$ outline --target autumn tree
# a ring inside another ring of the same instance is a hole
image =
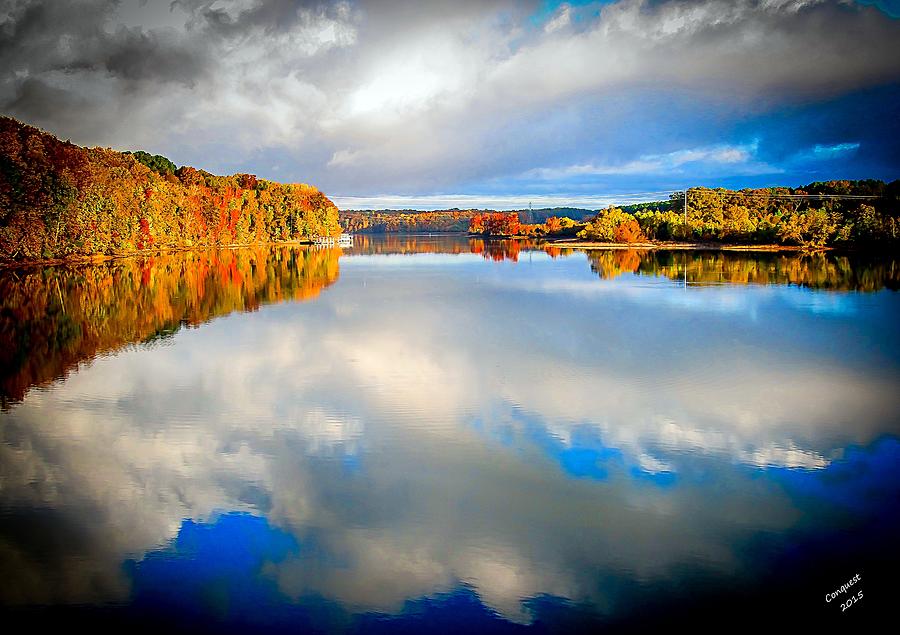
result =
[[[823,248],[838,229],[836,217],[824,209],[815,209],[804,212],[793,212],[784,219],[778,230],[779,235],[783,240],[811,249]]]
[[[611,207],[606,210],[601,211],[596,217],[585,225],[584,229],[578,232],[577,236],[582,239],[601,242],[636,242],[645,239],[639,225],[633,216],[616,207]]]
[[[97,254],[118,254],[151,249],[260,243],[284,240],[310,241],[319,236],[337,236],[341,231],[337,209],[332,202],[312,185],[271,183],[251,175],[217,176],[186,166],[177,169],[167,158],[142,152],[122,153],[100,148],[81,148],[9,118],[0,118],[0,257],[7,259],[30,259]]]
[[[632,218],[619,223],[615,228],[613,237],[616,242],[629,243],[644,242],[646,239],[637,221]]]
[[[512,236],[519,235],[521,226],[517,212],[494,212],[490,213],[479,214],[472,217],[469,227],[470,233],[476,233],[488,236]]]

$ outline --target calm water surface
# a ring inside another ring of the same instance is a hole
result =
[[[663,622],[718,629],[753,623],[776,631],[815,624],[855,628],[896,600],[900,487],[900,272],[897,260],[710,253],[566,252],[456,238],[359,238],[352,250],[277,248],[180,254],[78,267],[0,272],[0,609],[3,619],[37,625],[60,620],[116,629],[329,632],[493,632],[651,629]],[[859,573],[862,580],[829,602],[824,598]],[[840,605],[861,590],[864,597],[847,608]]]

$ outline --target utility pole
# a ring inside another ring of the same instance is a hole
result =
[[[688,187],[684,191],[684,206],[683,204],[684,213],[685,239],[687,239],[688,224],[687,209],[687,199]],[[683,282],[683,287],[686,292],[687,286],[687,264],[688,252],[686,249],[684,253]]]

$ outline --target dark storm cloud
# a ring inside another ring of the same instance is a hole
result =
[[[100,27],[117,4],[110,1],[74,3],[8,1],[0,3],[0,60],[5,80],[8,74],[29,70],[68,69],[84,64],[81,58],[87,48],[94,46],[104,37]],[[74,44],[74,50],[68,46]]]
[[[7,104],[8,111],[29,113],[34,117],[44,120],[56,118],[67,112],[78,112],[89,106],[89,102],[72,92],[51,86],[36,78],[27,78],[17,86],[14,94]]]
[[[120,3],[103,0],[76,2],[37,1],[29,2],[5,2],[0,8],[0,110],[79,141],[114,142],[117,131],[109,122],[122,119],[122,113],[137,112],[143,102],[156,99],[158,94],[172,84],[193,87],[212,69],[209,50],[185,39],[172,29],[152,30],[118,24],[113,19]]]
[[[167,38],[153,32],[122,28],[116,33],[102,57],[103,66],[110,74],[131,81],[172,81],[192,86],[211,66],[207,53],[201,49],[192,49],[171,38]]]
[[[0,27],[0,64],[5,70],[3,79],[8,80],[10,74],[30,76],[51,72],[104,71],[113,77],[134,81],[171,81],[192,84],[209,65],[209,59],[202,46],[192,46],[178,38],[175,33],[164,31],[159,32],[110,24],[109,19],[118,6],[118,2],[105,1],[66,3],[39,1],[28,3],[14,3],[11,8],[5,7],[6,18]]]
[[[193,109],[204,124],[210,116],[196,107],[201,101],[210,111],[221,110],[226,116],[237,101],[255,101],[261,87],[251,84],[281,81],[299,66],[280,65],[286,52],[302,56],[329,44],[316,38],[319,27],[336,11],[321,3],[275,2],[225,2],[230,13],[207,2],[139,2],[135,0],[82,0],[75,2],[57,2],[50,0],[0,0],[0,110],[82,143],[108,143],[129,146],[173,132],[180,125],[190,128]]]
[[[252,5],[238,11],[233,15],[216,3],[205,0],[175,0],[171,6],[182,8],[193,16],[192,26],[206,30],[211,34],[229,37],[244,35],[256,30],[265,33],[288,32],[299,23],[309,21],[311,15],[316,15],[328,12],[330,3],[316,1],[294,0],[271,0]]]

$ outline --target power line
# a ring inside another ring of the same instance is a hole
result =
[[[721,192],[713,190],[702,190],[705,192],[709,192],[724,196],[738,196],[746,198],[770,198],[793,199],[821,199],[825,198],[846,199],[875,199],[882,198],[881,196],[871,195],[828,194],[763,194],[753,193],[751,194],[738,191]]]
[[[863,200],[880,199],[884,197],[875,195],[839,194],[790,194],[774,193],[770,194],[754,192],[750,193],[738,190],[721,191],[712,189],[686,188],[688,189],[640,193],[628,193],[608,195],[604,198],[620,200],[625,200],[654,195],[664,195],[682,197],[687,193],[691,194],[695,193],[712,194],[724,197],[728,196],[746,198],[779,199],[819,199]],[[649,202],[664,202],[662,201],[644,201]]]

